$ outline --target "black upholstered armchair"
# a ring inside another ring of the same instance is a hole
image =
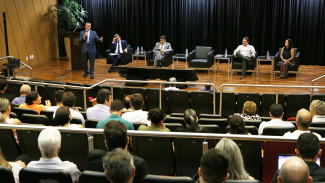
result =
[[[132,62],[132,58],[133,50],[129,44],[128,46],[129,48],[127,53],[124,52],[123,55],[123,57],[118,64],[121,65],[125,65],[131,62]],[[106,56],[107,64],[112,64],[112,62],[109,56],[111,56],[109,55],[113,52],[115,52],[109,49],[107,50],[106,51]]]
[[[294,57],[293,61],[291,65],[289,65],[288,70],[289,73],[296,73],[296,75],[298,74],[298,70],[300,65],[300,52],[297,52],[297,48],[293,48],[294,50]],[[274,75],[275,73],[280,71],[280,62],[282,61],[280,56],[282,49],[283,48],[279,48],[279,53],[278,51],[275,55],[274,62]]]
[[[172,58],[174,54],[174,49],[171,50],[173,51],[168,51],[164,53],[165,56],[163,60],[161,60],[161,62],[162,66],[167,67],[173,63],[173,58]],[[147,66],[153,66],[154,62],[154,58],[153,56],[154,52],[153,50],[149,50],[151,51],[147,52]]]
[[[234,71],[242,71],[242,60],[238,58],[234,57],[234,56],[232,53],[231,60],[232,60],[231,65],[231,73],[234,74]],[[255,73],[256,68],[257,64],[257,62],[258,52],[255,52],[255,58],[252,57],[250,62],[247,62],[247,65],[246,72],[251,72]]]
[[[206,68],[208,71],[214,64],[214,58],[215,52],[216,51],[212,50],[212,47],[198,46],[196,46],[195,50],[189,53],[188,60],[190,69],[191,68]]]

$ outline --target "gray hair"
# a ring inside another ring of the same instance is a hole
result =
[[[244,164],[241,152],[238,146],[233,140],[225,138],[222,138],[218,143],[215,148],[218,149],[220,149],[226,152],[229,156],[229,179],[241,179],[241,180],[250,178],[249,177],[249,175],[246,171],[244,167]]]
[[[50,158],[56,155],[59,148],[61,144],[61,135],[58,129],[56,128],[50,127],[41,131],[41,132],[38,138],[38,145],[40,149],[41,153],[44,157],[46,157]]]
[[[308,181],[309,177],[309,169],[306,163],[301,159],[297,157],[291,157],[284,162],[280,170],[280,171],[279,175],[282,182],[285,183],[305,183]]]
[[[312,116],[312,119],[315,115],[315,112],[314,107],[317,101],[320,101],[318,100],[313,100],[310,105],[309,110]]]
[[[119,34],[115,34],[114,37],[115,38],[116,37],[120,37]]]
[[[299,122],[300,126],[305,127],[305,128],[309,127],[312,121],[311,114],[308,110],[304,109],[300,109],[297,113],[297,121]]]
[[[31,91],[31,87],[29,85],[23,84],[25,85],[22,85],[20,89],[20,93],[25,94],[29,93]]]
[[[316,100],[314,107],[313,105],[313,110],[317,112],[318,115],[325,115],[325,102],[323,101],[318,100],[317,102]]]
[[[127,151],[120,148],[117,148],[107,153],[103,158],[103,167],[108,178],[114,183],[127,183],[132,177],[134,164],[132,155]]]
[[[0,111],[1,113],[5,113],[9,108],[11,105],[10,106],[10,101],[8,99],[4,98],[0,98]]]
[[[177,82],[176,78],[175,77],[171,77],[169,80],[169,82]],[[177,86],[174,84],[170,84],[170,86]]]

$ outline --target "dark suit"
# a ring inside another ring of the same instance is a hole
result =
[[[86,166],[86,170],[96,171],[100,172],[104,172],[102,157],[105,155],[106,151],[95,149],[88,153]],[[134,165],[136,169],[135,174],[135,176],[133,180],[134,183],[141,183],[143,178],[148,174],[147,166],[145,160],[137,156],[133,155]]]
[[[92,77],[94,74],[94,64],[97,51],[96,46],[96,41],[101,43],[100,39],[95,31],[90,30],[88,33],[90,36],[88,42],[88,34],[86,38],[84,38],[85,31],[82,31],[80,32],[79,43],[83,43],[81,51],[82,53],[82,58],[84,70],[85,74],[90,74]],[[89,59],[90,66],[89,73],[88,70],[88,61]]]
[[[110,55],[110,59],[111,59],[113,64],[111,65],[113,66],[117,66],[119,62],[123,57],[123,53],[125,49],[129,49],[128,45],[126,40],[121,40],[122,52],[119,53],[119,55]],[[116,40],[113,44],[112,42],[110,46],[111,53],[115,53],[117,47],[117,43]]]

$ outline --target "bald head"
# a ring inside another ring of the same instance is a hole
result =
[[[23,84],[25,85],[22,85],[20,89],[20,93],[23,95],[25,95],[31,91],[31,87],[29,85]]]
[[[304,109],[300,109],[297,113],[296,120],[298,128],[299,130],[305,129],[305,130],[309,129],[309,127],[312,121],[312,117],[310,112],[308,110]],[[301,128],[303,129],[299,129],[299,128]]]
[[[297,157],[291,157],[285,161],[280,170],[278,181],[280,183],[303,183],[312,182],[312,178],[309,175],[309,169],[306,163],[301,159]],[[310,180],[311,178],[311,182]]]

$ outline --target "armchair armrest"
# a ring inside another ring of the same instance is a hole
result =
[[[278,52],[277,51],[274,57],[274,65],[275,65],[279,62],[280,58],[280,53]]]
[[[193,50],[193,51],[189,53],[188,59],[188,63],[189,62],[195,58],[195,50]]]
[[[128,47],[130,48],[127,50],[127,53],[123,52],[123,56],[126,61],[125,60],[126,64],[132,62],[132,60],[133,48]]]
[[[174,54],[174,49],[173,49],[170,51],[165,52],[165,60],[166,66],[168,66],[173,63],[173,58],[172,58]]]
[[[153,50],[151,50],[147,52],[147,60],[150,60],[153,56]]]
[[[209,67],[214,64],[214,58],[215,52],[213,49],[212,51],[208,53],[207,60],[208,58],[207,62],[208,60],[208,65]]]
[[[294,57],[295,67],[298,72],[298,69],[300,65],[300,52],[297,52],[296,56]]]

